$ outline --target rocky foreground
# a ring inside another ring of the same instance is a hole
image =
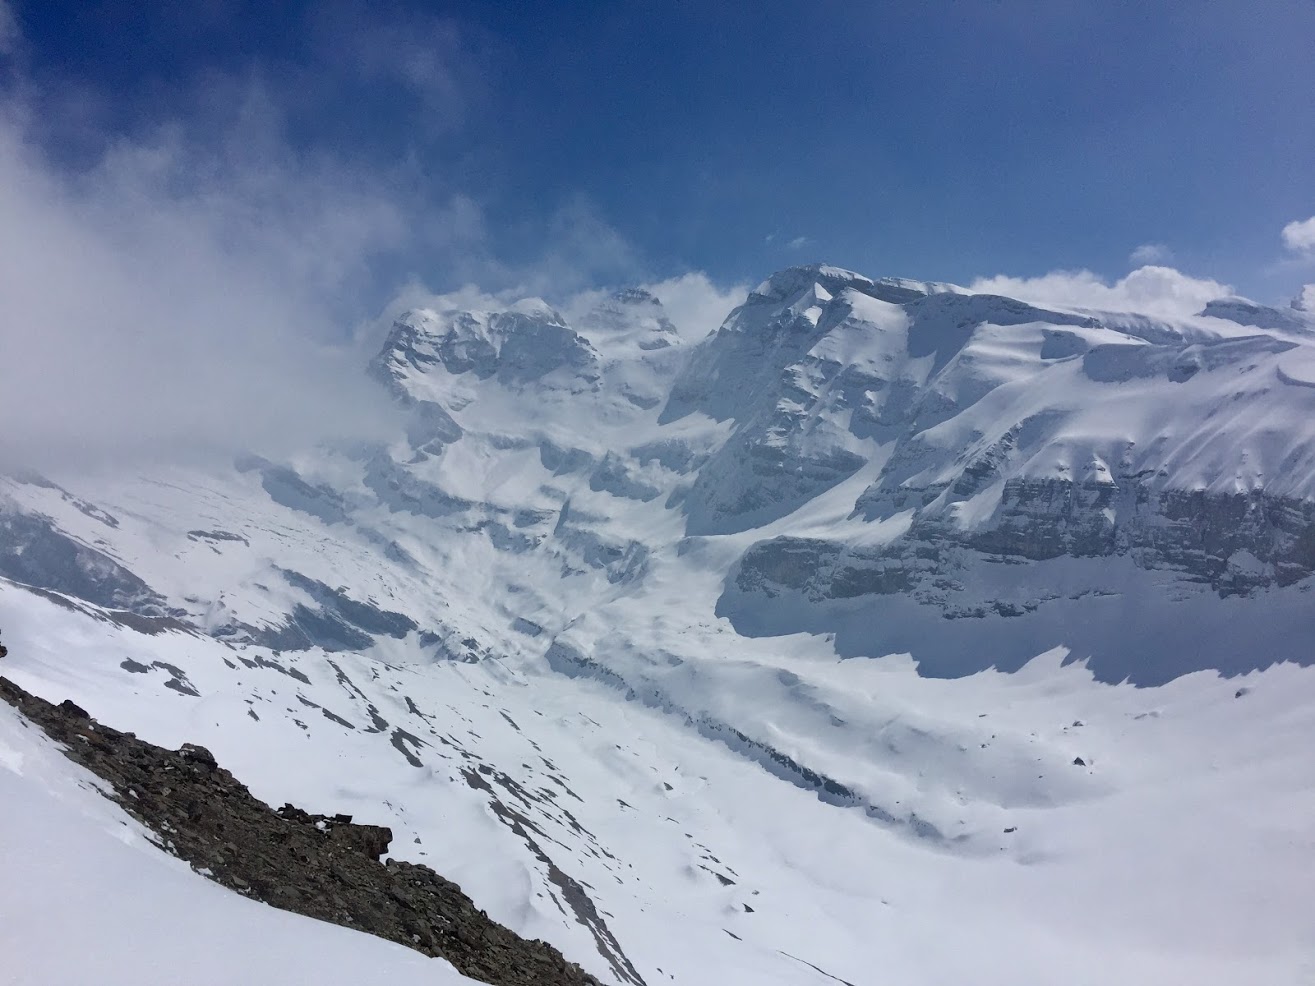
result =
[[[156,834],[161,848],[189,862],[198,873],[232,890],[275,907],[365,932],[447,960],[463,975],[500,986],[599,986],[597,980],[543,941],[527,941],[489,918],[457,886],[425,866],[378,858],[386,853],[393,834],[387,827],[355,824],[348,815],[318,816],[287,804],[277,812],[256,798],[204,748],[186,743],[177,751],[166,750],[99,723],[70,700],[54,706],[0,676],[0,696],[60,744],[69,758],[107,782],[109,796]]]

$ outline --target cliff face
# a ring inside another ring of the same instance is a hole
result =
[[[876,544],[832,538],[783,535],[752,544],[728,579],[717,609],[744,633],[835,632],[843,653],[910,651],[928,673],[957,675],[993,665],[1011,669],[1051,641],[1063,641],[1102,678],[1152,684],[1201,667],[1243,671],[1258,661],[1307,661],[1302,607],[1315,569],[1315,504],[1308,498],[1254,489],[1236,492],[1158,488],[1154,476],[1129,475],[1071,480],[992,476],[992,469],[968,467],[953,484],[881,492],[879,505],[897,532]],[[974,503],[989,500],[985,515],[966,525],[954,505]],[[1257,650],[1256,626],[1264,626],[1265,649]],[[869,490],[866,506],[879,503]],[[973,629],[949,626],[967,621]]]
[[[1208,494],[1201,491],[1152,491],[1144,485],[1009,480],[1003,487],[993,524],[967,532],[933,518],[913,520],[900,538],[878,548],[850,547],[828,540],[783,536],[755,544],[744,554],[734,580],[738,590],[772,595],[774,588],[796,590],[814,601],[906,593],[929,605],[951,604],[954,592],[965,588],[954,576],[980,564],[1043,562],[1061,558],[1125,557],[1137,568],[1173,572],[1183,583],[1205,586],[1222,597],[1293,585],[1315,572],[1315,504],[1307,500],[1262,493]]]

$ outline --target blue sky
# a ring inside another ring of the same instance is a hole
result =
[[[952,280],[1086,268],[1111,281],[1144,260],[1165,263],[1273,302],[1315,277],[1311,251],[1283,246],[1280,230],[1315,214],[1315,8],[1313,0],[1154,2],[1059,0],[930,0],[926,3],[763,3],[663,2],[271,4],[208,0],[185,4],[9,0],[7,88],[26,108],[23,140],[66,182],[105,166],[105,156],[168,142],[173,160],[158,192],[175,198],[214,186],[272,216],[325,206],[283,202],[308,192],[278,185],[300,179],[379,198],[406,232],[341,230],[350,283],[372,304],[412,278],[431,288],[557,278],[573,287],[705,271],[717,284],[752,282],[781,266],[818,259],[870,273]]]

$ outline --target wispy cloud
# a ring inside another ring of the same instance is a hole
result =
[[[1129,254],[1129,262],[1133,265],[1138,267],[1148,265],[1164,265],[1172,262],[1174,258],[1172,250],[1164,244],[1151,242],[1139,245]]]
[[[597,283],[633,282],[642,278],[644,266],[636,249],[598,210],[590,199],[577,194],[553,212],[545,229],[538,231],[537,241],[542,244],[541,249],[522,263],[523,286],[535,294],[575,292]]]
[[[766,247],[775,243],[788,250],[796,251],[812,245],[814,241],[810,237],[803,235],[798,235],[788,238],[777,230],[765,235],[763,242]]]
[[[393,87],[395,96],[410,99],[419,111],[412,117],[410,130],[432,137],[455,131],[484,95],[482,48],[491,43],[468,24],[421,10],[379,9],[358,3],[325,4],[313,13],[309,29],[320,59],[334,70],[317,72],[318,79],[337,79],[352,86],[382,83]]]

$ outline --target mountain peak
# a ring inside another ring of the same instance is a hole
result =
[[[817,263],[786,268],[771,275],[754,289],[746,303],[778,303],[791,300],[813,285],[820,287],[833,297],[846,290],[851,290],[881,301],[902,305],[933,294],[970,294],[966,289],[946,282],[922,281],[899,277],[870,278],[847,269],[825,264]]]
[[[645,288],[636,286],[615,290],[610,296],[610,300],[623,305],[661,307],[661,302],[657,297]]]
[[[509,313],[539,319],[563,326],[567,323],[559,312],[540,297],[529,297],[515,302],[505,310]]]
[[[635,347],[644,352],[668,348],[681,342],[678,331],[668,317],[660,299],[643,287],[628,287],[613,291],[594,304],[579,320],[580,329],[594,345],[612,356],[623,355]]]
[[[453,375],[470,373],[481,379],[496,375],[504,383],[519,385],[560,371],[588,382],[594,379],[597,354],[587,340],[572,329],[562,315],[541,298],[530,297],[493,310],[465,310],[453,308],[416,308],[400,315],[371,365],[373,374],[387,383],[401,399],[433,400],[437,393],[430,374],[439,367]]]
[[[872,280],[855,272],[825,264],[816,263],[787,268],[774,273],[756,287],[750,296],[750,303],[756,300],[775,302],[786,300],[814,285],[819,285],[833,295],[846,287],[856,287],[865,293],[876,285]]]

